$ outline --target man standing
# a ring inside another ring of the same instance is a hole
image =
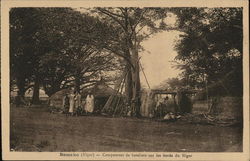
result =
[[[71,91],[69,97],[69,112],[72,117],[74,113],[75,99],[75,95],[73,91]]]
[[[68,114],[69,110],[69,103],[70,105],[69,101],[69,97],[67,93],[63,98],[63,105],[64,113],[67,114]]]
[[[80,115],[81,111],[81,95],[77,92],[76,91],[75,98],[75,105],[76,115]]]

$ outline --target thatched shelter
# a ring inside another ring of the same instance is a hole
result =
[[[87,98],[86,97],[90,91],[93,94],[95,98],[95,107],[94,111],[100,111],[102,109],[109,98],[110,96],[116,94],[116,91],[105,83],[106,82],[101,81],[99,82],[94,86],[90,88],[88,88],[82,91],[81,94],[83,98]]]
[[[114,89],[109,86],[104,82],[100,81],[102,82],[98,82],[97,84],[90,88],[85,89],[81,92],[82,98],[82,100],[86,100],[85,99],[89,92],[90,92],[94,95],[95,99],[95,110],[98,110],[102,108],[105,104],[109,97],[110,96],[116,92]],[[50,106],[58,108],[63,108],[62,106],[63,102],[63,98],[68,92],[68,94],[70,93],[70,89],[64,89],[59,91],[54,94],[49,98]]]
[[[51,107],[62,108],[63,108],[62,106],[63,102],[63,98],[65,95],[70,93],[70,89],[63,89],[59,91],[52,95],[49,99],[49,104]]]
[[[115,93],[115,90],[106,84],[105,82],[101,81],[97,83],[93,86],[93,87],[85,89],[81,92],[81,95],[84,97],[86,97],[89,92],[92,92],[90,93],[94,94],[95,98],[109,97],[111,95]]]

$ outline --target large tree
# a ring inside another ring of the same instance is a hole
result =
[[[20,8],[18,9],[14,8],[10,10],[10,46],[11,78],[16,80],[15,81],[18,88],[18,94],[20,97],[24,97],[25,92],[29,87],[30,83],[35,78],[33,77],[36,72],[38,61],[39,52],[36,46],[37,41],[35,36],[37,31],[42,27],[39,24],[39,20],[37,10],[32,8],[28,9],[24,8]],[[34,22],[31,24],[30,22]]]
[[[117,60],[112,54],[108,53],[96,45],[96,39],[92,41],[96,34],[101,35],[101,31],[108,29],[107,27],[96,18],[84,14],[69,8],[15,8],[11,10],[10,17],[11,27],[10,25],[11,40],[10,44],[11,66],[11,75],[16,81],[19,90],[18,95],[23,97],[26,89],[32,86],[34,91],[33,99],[33,103],[39,102],[39,89],[42,85],[49,96],[61,89],[73,86],[78,90],[85,85],[95,82],[102,77],[104,80],[107,72],[117,70]]]
[[[59,44],[49,52],[47,52],[41,60],[42,70],[49,73],[52,72],[51,75],[47,75],[44,84],[45,89],[49,95],[63,88],[66,88],[73,85],[78,92],[87,85],[88,86],[94,83],[100,79],[105,80],[106,72],[117,70],[117,59],[111,53],[106,51],[99,44],[106,40],[102,33],[107,30],[111,30],[111,28],[107,26],[96,18],[92,17],[71,9],[67,9],[55,9],[47,10],[45,14],[47,19],[51,24],[43,33],[50,36],[51,44]],[[97,40],[97,35],[99,35],[100,40]],[[50,26],[54,26],[52,30]]]
[[[136,116],[140,116],[140,95],[141,89],[139,73],[140,69],[139,64],[139,60],[140,58],[139,53],[141,49],[141,42],[146,39],[151,35],[157,32],[167,29],[167,26],[165,22],[166,15],[166,8],[137,8],[131,7],[127,8],[122,7],[118,8],[95,8],[94,11],[101,20],[111,26],[115,26],[116,29],[111,40],[104,44],[104,48],[115,53],[117,55],[123,58],[126,62],[126,87],[125,85],[127,99],[127,103],[131,105],[132,109],[132,114]]]

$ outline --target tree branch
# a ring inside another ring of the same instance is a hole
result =
[[[130,64],[133,69],[134,69],[134,65],[132,64],[131,60],[124,55],[119,53],[116,51],[114,51],[114,49],[107,47],[105,47],[106,49],[114,53],[114,54],[123,58]]]
[[[135,31],[137,26],[140,22],[143,16],[146,12],[148,9],[146,9],[148,8],[144,9],[139,18],[137,22],[135,23],[133,31]]]
[[[97,10],[104,14],[108,15],[110,17],[115,21],[125,30],[125,27],[119,19],[117,18],[118,17],[122,17],[123,18],[120,14],[119,16],[116,15],[118,14],[115,14],[111,12],[109,12],[109,11],[104,9],[98,8]],[[115,16],[116,16],[117,16],[116,18]]]

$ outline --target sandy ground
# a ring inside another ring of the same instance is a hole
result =
[[[210,125],[193,124],[182,122],[175,122],[171,123],[154,121],[149,119],[123,118],[111,118],[99,116],[90,116],[72,117],[61,114],[53,114],[48,112],[47,108],[35,107],[37,108],[21,108],[11,107],[10,140],[10,147],[16,151],[52,151],[56,152],[61,151],[130,151],[138,151],[185,152],[221,152],[228,151],[235,152],[242,151],[242,128],[238,127],[221,127]]]

